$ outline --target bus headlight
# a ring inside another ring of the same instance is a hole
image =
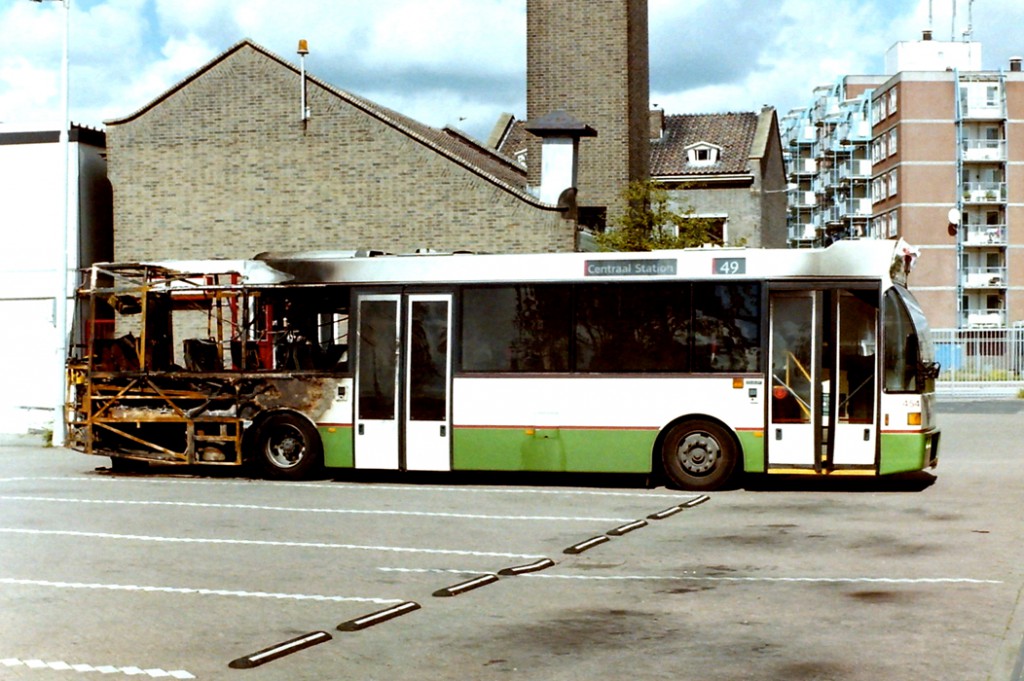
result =
[[[907,425],[912,426],[922,426],[922,416],[921,412],[909,412],[907,415]]]

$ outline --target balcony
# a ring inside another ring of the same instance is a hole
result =
[[[1005,203],[1006,199],[1006,182],[970,182],[964,184],[963,191],[963,199],[965,203],[972,204],[984,204]]]
[[[801,207],[812,207],[817,205],[817,200],[816,195],[813,191],[797,190],[790,190],[789,194],[790,198],[790,206]]]
[[[791,161],[789,165],[791,174],[796,175],[813,175],[817,173],[817,162],[812,158],[798,158]]]
[[[789,145],[809,145],[814,144],[817,140],[816,128],[812,125],[803,125],[801,126],[796,126],[793,131],[795,134],[789,141]]]
[[[973,224],[965,225],[964,244],[968,246],[1005,246],[1007,243],[1007,229],[1005,224],[993,225]]]
[[[1007,159],[1006,140],[972,139],[964,139],[962,143],[963,160],[966,162],[1005,162]]]
[[[965,288],[978,289],[999,289],[1006,288],[1006,277],[1007,269],[1004,265],[1000,267],[979,267],[967,268],[963,273],[963,283]]]
[[[964,119],[979,120],[1000,120],[1005,118],[1004,108],[1001,102],[990,99],[972,97],[965,100],[961,99],[961,116]]]
[[[870,179],[872,172],[872,162],[867,159],[852,159],[842,163],[838,169],[841,179],[864,180]]]
[[[965,322],[968,327],[1005,327],[1007,318],[1005,310],[996,308],[969,308],[963,312],[963,317]]]
[[[853,198],[841,202],[840,209],[842,216],[848,218],[869,218],[872,214],[872,200],[869,198]]]
[[[802,223],[790,225],[789,236],[789,242],[806,242],[816,240],[817,236],[817,229],[815,224],[811,223]]]

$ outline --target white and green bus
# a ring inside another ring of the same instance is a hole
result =
[[[326,253],[257,256],[254,260],[103,264],[93,267],[80,295],[78,332],[71,361],[68,424],[70,446],[112,458],[115,467],[150,462],[221,466],[253,464],[269,477],[299,479],[325,468],[425,471],[519,471],[653,474],[680,488],[713,491],[741,474],[880,475],[920,470],[937,464],[939,431],[934,421],[934,355],[925,318],[905,284],[912,257],[902,241],[850,241],[810,250],[704,249],[642,253],[573,253],[526,255]]]

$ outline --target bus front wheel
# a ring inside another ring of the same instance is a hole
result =
[[[294,414],[283,412],[270,415],[259,425],[255,438],[255,454],[256,462],[265,477],[275,479],[300,480],[310,477],[321,464],[322,458],[322,443],[318,432],[306,419]]]
[[[665,436],[661,450],[664,470],[671,483],[684,490],[707,491],[719,489],[729,481],[735,471],[737,463],[737,449],[733,439],[728,431],[714,422],[702,420],[691,420],[674,425]]]

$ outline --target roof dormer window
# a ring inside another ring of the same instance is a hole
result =
[[[700,142],[687,146],[686,149],[688,163],[692,165],[711,165],[717,163],[720,159],[721,148],[715,145],[705,142]]]

